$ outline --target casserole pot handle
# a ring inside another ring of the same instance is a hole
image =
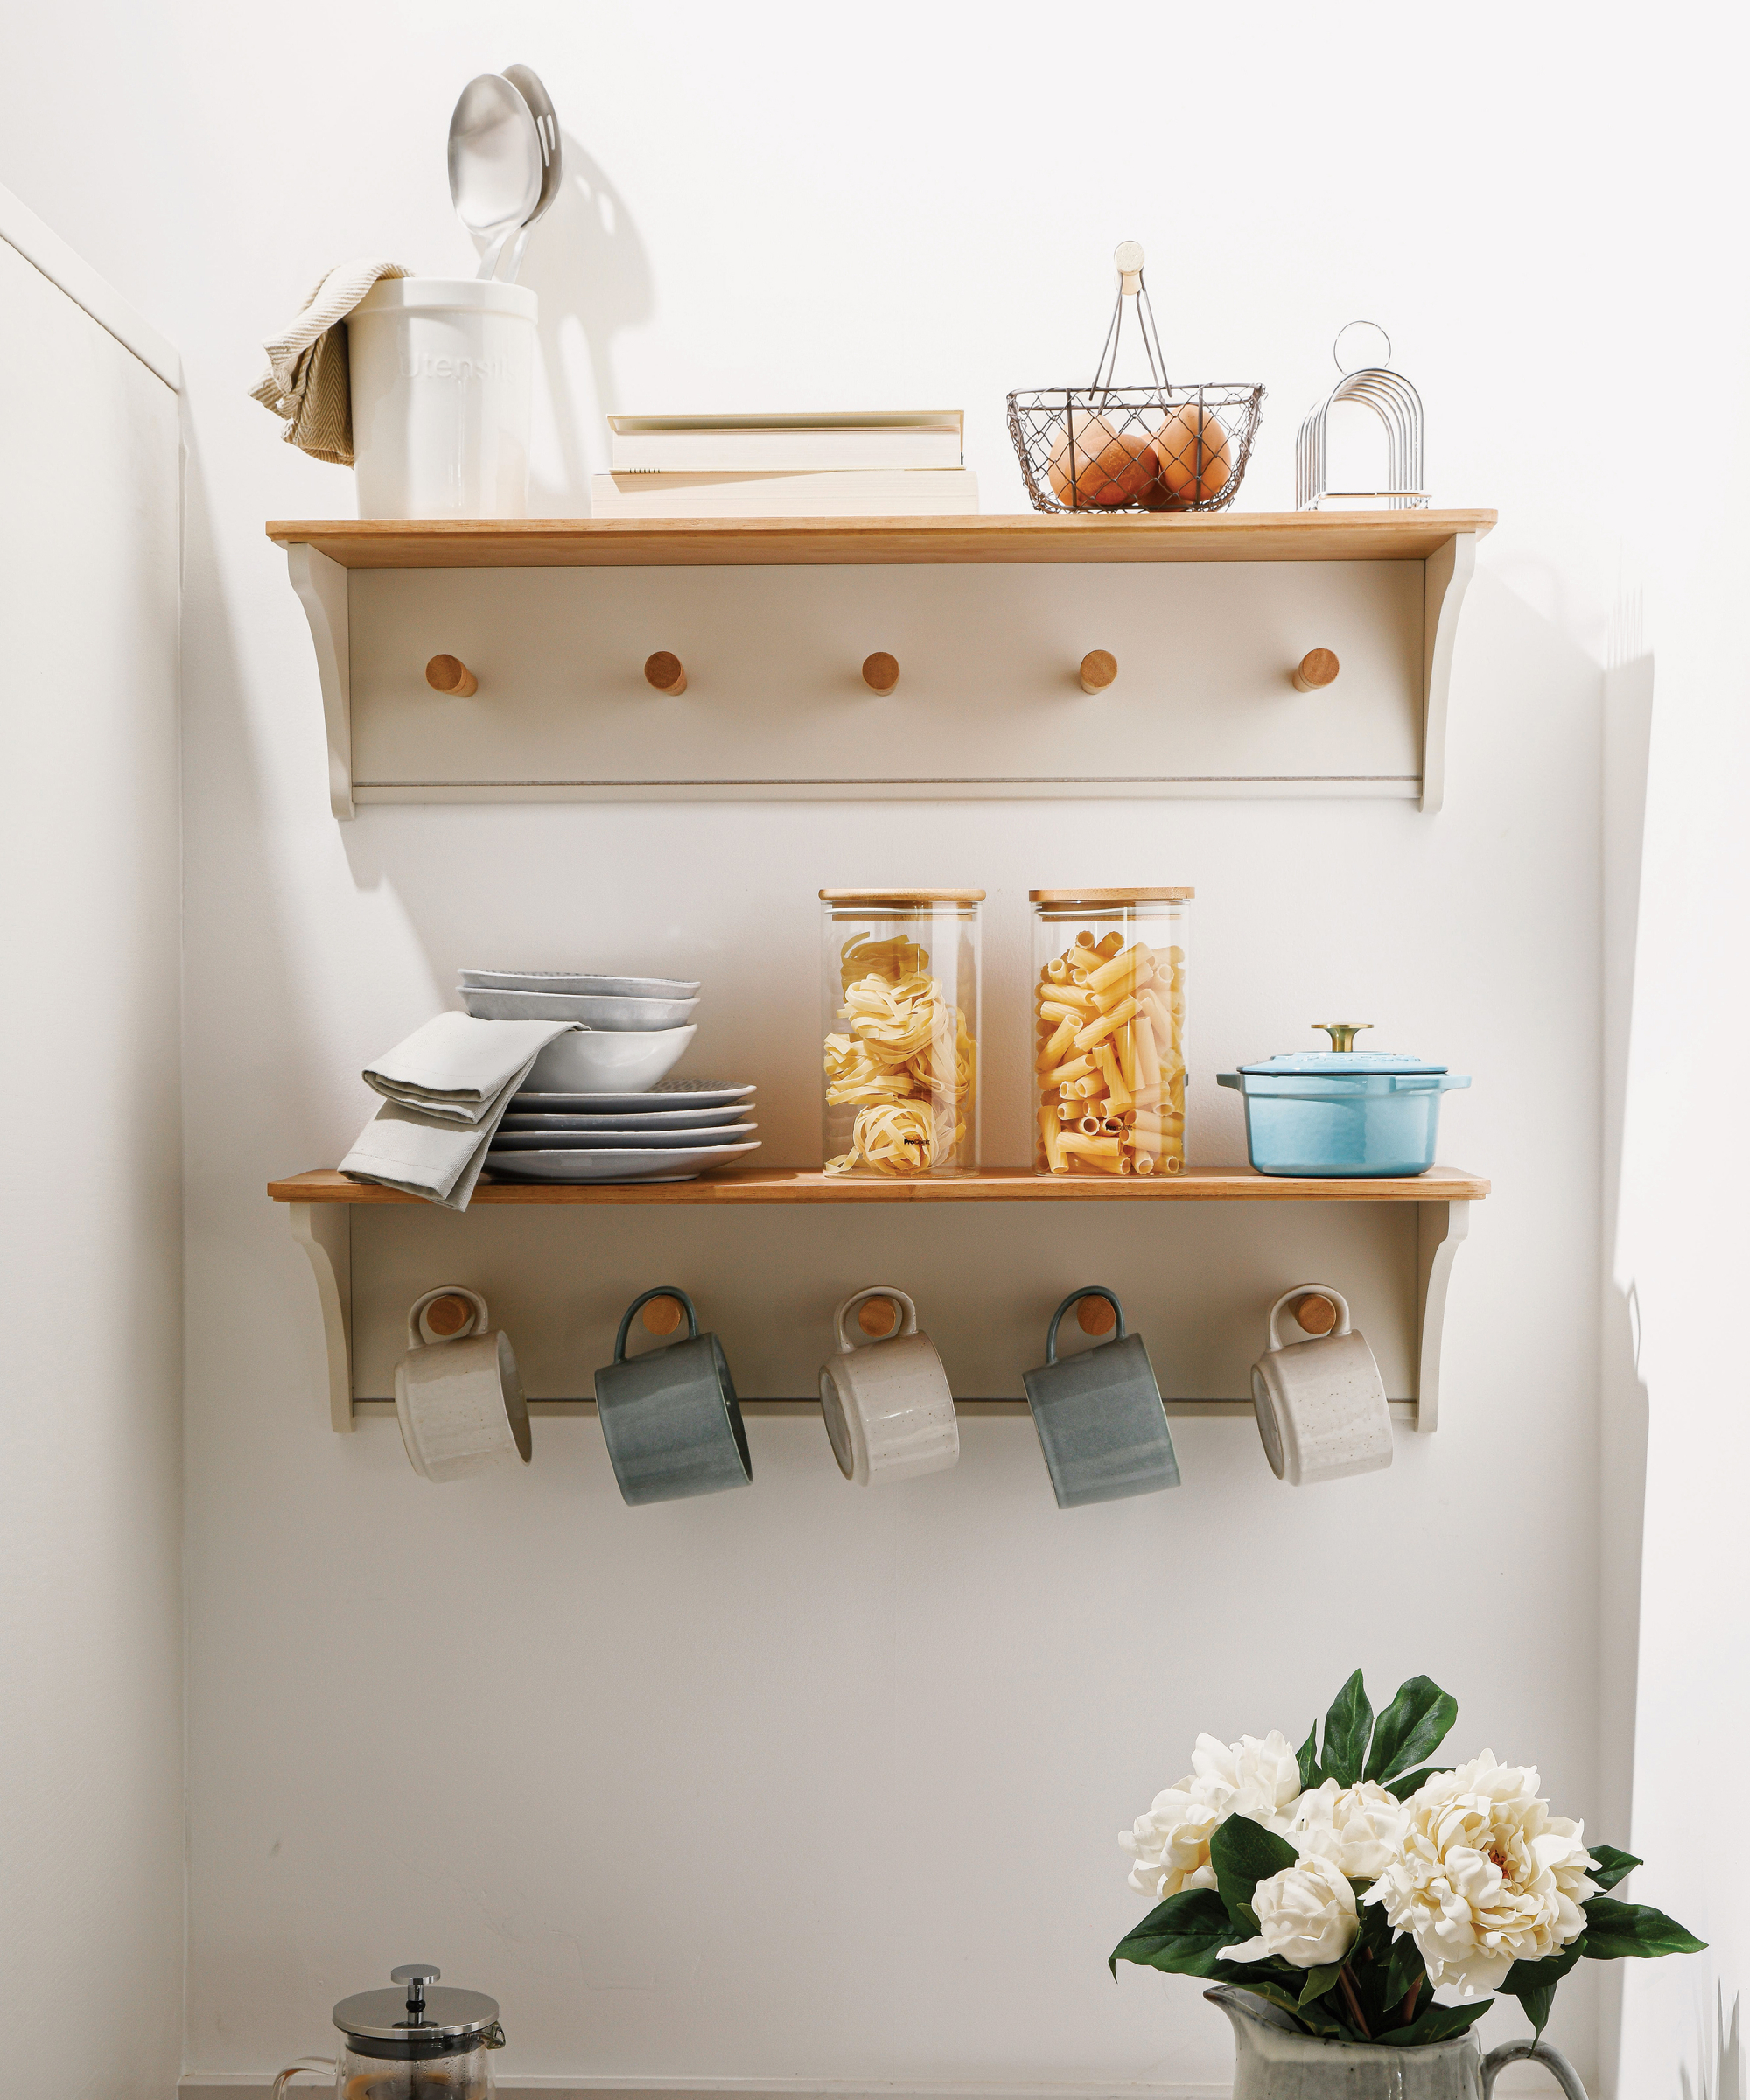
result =
[[[1105,1286],[1087,1286],[1074,1292],[1063,1300],[1052,1318],[1048,1331],[1046,1358],[1047,1367],[1057,1363],[1056,1341],[1059,1326],[1065,1313],[1082,1299],[1090,1296],[1101,1296],[1110,1304],[1116,1314],[1117,1332],[1115,1340],[1124,1339],[1127,1332],[1123,1308],[1116,1294]]]
[[[696,1339],[698,1332],[696,1311],[689,1295],[677,1286],[655,1286],[640,1295],[627,1309],[620,1325],[615,1343],[613,1362],[619,1365],[626,1361],[626,1346],[633,1318],[645,1304],[658,1297],[669,1297],[684,1306],[688,1320],[688,1340]]]
[[[839,1354],[851,1354],[856,1346],[845,1335],[844,1323],[846,1315],[855,1307],[868,1299],[883,1297],[895,1300],[903,1309],[901,1323],[895,1333],[879,1339],[889,1340],[916,1334],[918,1329],[914,1302],[906,1293],[889,1286],[869,1286],[853,1294],[841,1304],[834,1317],[834,1330]]]
[[[1339,1323],[1330,1337],[1318,1339],[1337,1339],[1351,1333],[1350,1310],[1347,1298],[1332,1286],[1320,1283],[1306,1283],[1295,1285],[1282,1294],[1271,1307],[1269,1318],[1268,1340],[1271,1353],[1279,1351],[1284,1346],[1279,1334],[1278,1321],[1282,1311],[1291,1301],[1309,1294],[1324,1297],[1335,1304],[1340,1312]]]

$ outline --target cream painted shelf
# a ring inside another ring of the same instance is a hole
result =
[[[1025,515],[914,520],[273,522],[312,633],[326,722],[332,808],[340,818],[370,802],[584,800],[877,799],[1300,795],[1412,799],[1432,812],[1442,800],[1448,685],[1460,607],[1492,510],[1211,514],[1113,518]],[[1343,667],[1336,683],[1312,696],[1294,690],[1292,668],[1312,648],[1334,649]],[[466,696],[433,692],[424,667],[438,654],[455,656],[479,681]],[[659,650],[676,654],[689,673],[683,692],[653,692],[641,668]],[[1076,676],[1082,656],[1097,648],[1117,657],[1117,681],[1090,697]],[[898,688],[872,695],[858,669],[877,650],[898,658]]]
[[[1455,1168],[1437,1166],[1422,1177],[1390,1180],[1290,1180],[1226,1170],[1192,1169],[1179,1176],[1121,1182],[1047,1178],[1019,1169],[912,1183],[849,1181],[804,1170],[759,1170],[682,1183],[583,1186],[501,1183],[480,1186],[466,1214],[448,1214],[397,1192],[353,1183],[332,1170],[315,1170],[268,1184],[270,1199],[286,1207],[293,1234],[312,1264],[323,1318],[332,1427],[348,1432],[360,1415],[393,1410],[389,1402],[355,1392],[354,1215],[388,1209],[412,1213],[423,1250],[416,1261],[456,1267],[466,1250],[478,1256],[481,1234],[537,1209],[626,1208],[683,1213],[724,1209],[787,1214],[801,1205],[889,1210],[897,1204],[929,1212],[969,1203],[1004,1205],[1011,1215],[1073,1207],[1093,1221],[1143,1207],[1162,1218],[1186,1215],[1186,1206],[1249,1207],[1277,1215],[1310,1205],[1331,1205],[1348,1214],[1414,1206],[1414,1230],[1401,1263],[1382,1264],[1414,1297],[1398,1309],[1412,1354],[1417,1396],[1393,1402],[1394,1411],[1425,1433],[1438,1426],[1442,1337],[1450,1273],[1458,1245],[1467,1233],[1470,1204],[1490,1193],[1488,1180]],[[389,1285],[374,1271],[372,1313],[382,1345],[416,1291],[446,1278],[437,1272],[412,1288]],[[1249,1399],[1168,1397],[1169,1414],[1252,1418]],[[1270,1294],[1268,1277],[1281,1274],[1278,1291],[1296,1279],[1282,1267],[1307,1258],[1273,1249],[1257,1253],[1257,1288]],[[818,1403],[788,1399],[746,1401],[749,1413],[808,1413]],[[594,1408],[592,1400],[550,1398],[530,1402],[535,1412],[573,1413]],[[976,1414],[1026,1412],[1023,1401],[970,1399],[958,1403]]]

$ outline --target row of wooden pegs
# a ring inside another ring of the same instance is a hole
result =
[[[452,697],[470,697],[479,690],[478,678],[458,657],[445,654],[434,656],[425,666],[426,682],[435,690]],[[1296,690],[1305,693],[1322,690],[1335,682],[1340,668],[1337,655],[1323,648],[1310,650],[1287,675]],[[648,657],[642,671],[650,686],[669,696],[679,696],[688,690],[687,673],[679,657],[670,651],[658,651]],[[1077,669],[1083,691],[1096,696],[1115,684],[1119,667],[1111,652],[1096,649],[1083,656]],[[901,674],[897,659],[886,651],[871,654],[861,665],[861,678],[872,692],[884,696],[895,691]]]

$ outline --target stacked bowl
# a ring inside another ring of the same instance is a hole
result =
[[[574,1026],[546,1046],[507,1111],[487,1153],[487,1166],[495,1178],[575,1183],[684,1180],[759,1149],[751,1120],[752,1085],[668,1078],[696,1034],[698,981],[560,973],[463,970],[459,990],[467,1012],[477,1019],[560,1019]]]

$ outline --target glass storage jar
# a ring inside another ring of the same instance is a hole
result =
[[[1186,981],[1189,887],[1034,890],[1032,1060],[1036,1075],[1034,1150],[1036,1172],[1138,1175],[1180,1172],[1184,1163],[1186,1055]]]
[[[984,890],[822,890],[823,1162],[826,1173],[880,1179],[975,1172],[978,1163],[980,916]]]

